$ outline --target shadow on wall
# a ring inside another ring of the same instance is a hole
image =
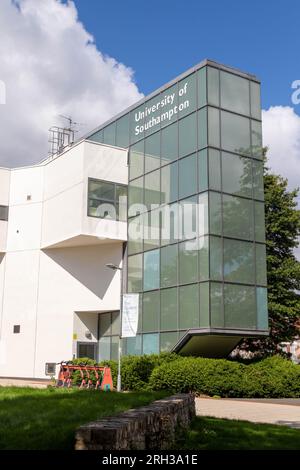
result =
[[[0,255],[0,265],[4,259],[5,255],[5,253],[1,254]]]
[[[60,266],[83,285],[101,299],[105,296],[106,292],[114,277],[114,272],[105,266],[106,263],[114,263],[119,264],[121,256],[121,248],[115,245],[114,249],[108,249],[109,246],[101,247],[96,246],[75,247],[48,249],[44,249],[43,252],[56,263]]]

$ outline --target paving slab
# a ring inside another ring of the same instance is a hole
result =
[[[51,384],[51,381],[45,380],[24,379],[8,378],[0,378],[0,387],[7,387],[11,386],[22,387],[39,388],[44,389],[42,388],[47,388],[47,386]]]
[[[202,398],[195,398],[197,416],[205,416],[248,421],[256,423],[264,423],[281,425],[285,425],[293,428],[300,429],[300,400],[285,399],[281,400],[261,400],[239,399],[224,399]]]

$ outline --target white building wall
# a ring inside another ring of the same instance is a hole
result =
[[[126,239],[126,223],[111,221],[109,225],[104,221],[87,217],[87,190],[88,176],[127,184],[127,151],[83,142],[57,158],[35,167],[12,170],[9,194],[10,207],[6,253],[0,255],[0,376],[25,377],[44,377],[45,362],[58,362],[72,358],[73,347],[74,317],[82,318],[75,328],[81,329],[80,340],[87,324],[94,325],[97,312],[119,310],[120,274],[107,268],[106,263],[122,264],[122,242]],[[13,325],[20,325],[20,334],[13,334]]]

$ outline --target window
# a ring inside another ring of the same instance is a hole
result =
[[[204,67],[198,71],[198,106],[199,108],[205,105],[207,101],[206,92],[206,67]]]
[[[221,107],[235,112],[241,114],[249,115],[250,113],[249,104],[250,106],[249,91],[249,81],[246,79],[233,74],[221,71]]]
[[[135,210],[132,214],[131,210],[131,206],[137,204],[140,206],[143,204],[143,177],[142,177],[130,182],[128,189],[128,197],[129,215],[132,215],[130,216],[136,215],[136,214]],[[139,207],[140,211],[141,213],[142,211],[142,207]]]
[[[208,104],[210,104],[218,107],[219,105],[219,70],[215,68],[209,67],[207,67],[207,76],[208,98]]]
[[[135,336],[137,337],[130,337],[126,339],[126,351],[128,355],[141,355],[142,351],[142,336],[140,335]]]
[[[199,287],[200,287],[200,327],[207,327],[210,325],[209,312],[209,284],[210,283],[206,282],[205,283],[201,283]]]
[[[166,333],[161,333],[160,336],[160,351],[163,352],[172,351],[170,350],[174,347],[178,340],[178,333],[176,332],[168,332]]]
[[[207,149],[203,149],[205,150],[201,150],[198,154],[198,182],[199,186],[198,188],[200,192],[203,191],[207,190],[208,186],[208,172],[207,153]]]
[[[249,240],[253,240],[253,230],[254,226],[253,213],[253,201],[232,196],[223,195],[223,224],[224,236]]]
[[[209,192],[209,204],[210,226],[210,232],[213,234],[217,235],[221,235],[222,231],[222,208],[221,195],[218,193],[213,192]]]
[[[256,289],[257,309],[257,328],[260,329],[267,330],[268,328],[268,310],[267,293],[267,289],[265,288],[259,287]]]
[[[254,202],[255,210],[255,237],[256,241],[261,242],[265,242],[265,219],[264,208],[264,204],[260,202]]]
[[[160,208],[148,212],[144,214],[144,251],[150,250],[155,248],[159,246],[160,238]]]
[[[129,171],[130,179],[133,179],[138,177],[142,175],[144,170],[144,141],[141,141],[135,144],[136,145],[131,146],[129,156]]]
[[[189,195],[197,192],[197,164],[196,153],[190,156],[180,160],[179,163],[179,200]]]
[[[199,288],[198,284],[188,285],[179,287],[179,328],[184,329],[196,327],[199,327]]]
[[[160,132],[156,132],[156,133],[145,139],[145,173],[157,169],[160,165]]]
[[[161,163],[162,165],[177,158],[178,156],[178,124],[177,122],[165,128],[161,131]]]
[[[161,248],[161,287],[167,287],[172,286],[177,284],[177,265],[178,259],[177,244],[171,245]]]
[[[189,154],[195,152],[197,145],[197,134],[196,117],[196,113],[194,113],[184,118],[179,121],[179,157],[184,156]]]
[[[201,149],[207,146],[207,108],[202,108],[202,109],[198,111],[198,149]]]
[[[252,148],[252,156],[256,158],[262,158],[262,129],[261,122],[256,121],[252,120],[251,123],[251,128]]]
[[[103,218],[108,218],[114,220],[119,220],[126,221],[127,213],[127,188],[126,186],[99,180],[89,179],[88,184],[88,216]]]
[[[210,278],[214,280],[222,280],[222,266],[223,262],[222,260],[223,256],[222,249],[222,239],[218,237],[211,237],[209,238],[209,242],[210,250],[209,248],[210,260]]]
[[[209,188],[218,191],[222,190],[221,189],[221,170],[220,155],[220,151],[212,149],[209,149]]]
[[[211,313],[211,327],[222,328],[224,327],[224,323],[223,300],[223,288],[222,284],[212,282],[210,285],[210,291]]]
[[[128,257],[128,292],[132,293],[141,291],[143,286],[142,281],[142,255],[141,254],[137,255]]]
[[[209,241],[208,237],[200,237],[198,243],[199,241],[199,273],[200,281],[207,280],[209,279]]]
[[[143,314],[142,327],[144,332],[157,331],[159,328],[159,314],[160,310],[159,297],[159,291],[152,292],[148,292],[143,294]]]
[[[266,259],[266,245],[256,244],[256,284],[265,286],[267,283]]]
[[[127,114],[119,119],[116,123],[116,146],[126,148],[128,148],[129,144],[129,114]]]
[[[20,332],[20,325],[14,325],[13,328],[13,333],[15,334],[19,334]]]
[[[224,277],[226,281],[241,283],[255,284],[254,245],[253,243],[245,242],[241,241],[224,239]]]
[[[143,349],[142,353],[145,354],[158,354],[159,352],[159,335],[157,334],[144,334],[143,337]]]
[[[178,101],[180,116],[181,117],[192,112],[196,109],[196,103],[197,99],[196,92],[196,74],[194,73],[186,77],[178,83],[178,97],[179,95]]]
[[[252,329],[256,328],[256,309],[255,288],[253,287],[237,285],[225,284],[224,287],[225,320],[225,327],[232,328],[241,328]]]
[[[208,145],[219,148],[220,146],[220,126],[219,124],[220,120],[220,116],[219,109],[218,109],[210,107],[208,109]]]
[[[144,192],[144,202],[148,209],[149,210],[151,209],[151,205],[159,205],[160,203],[160,170],[157,170],[145,175]]]
[[[242,157],[228,153],[222,152],[222,179],[223,191],[235,195],[239,195],[252,198],[252,166],[253,160],[249,158]]]
[[[137,253],[142,251],[143,247],[143,214],[132,219],[129,219],[128,224],[128,255],[132,254]]]
[[[9,209],[8,206],[0,205],[0,220],[4,221],[8,221],[8,213]]]
[[[253,195],[255,199],[264,200],[264,189],[263,170],[263,163],[256,160],[253,160]]]
[[[198,279],[198,241],[195,239],[190,241],[179,243],[179,283],[182,284],[196,282]]]
[[[222,148],[225,150],[247,155],[251,154],[250,143],[250,120],[247,118],[235,115],[231,113],[222,111],[221,114],[221,130]]]
[[[103,133],[103,141],[105,144],[114,145],[115,145],[116,131],[116,123],[114,122],[108,126],[104,128]]]
[[[79,343],[81,342],[77,343],[77,357],[80,358],[88,358],[96,361],[97,357],[96,355],[97,347],[96,343]]]
[[[144,277],[143,275],[144,283],[144,290],[148,290],[157,289],[159,286],[159,250],[153,250],[144,253]]]
[[[171,164],[161,168],[161,203],[169,203],[177,200],[178,196],[178,161]]]
[[[161,330],[177,330],[178,326],[177,321],[177,288],[164,289],[160,291],[161,295],[161,322],[160,324]]]
[[[258,83],[251,81],[250,84],[251,104],[251,113],[252,117],[260,120],[261,118],[261,113],[260,92],[260,86]]]

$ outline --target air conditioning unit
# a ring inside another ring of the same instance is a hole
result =
[[[50,362],[45,364],[45,375],[51,376],[55,376],[56,372],[56,363],[50,363]]]

